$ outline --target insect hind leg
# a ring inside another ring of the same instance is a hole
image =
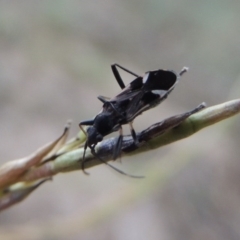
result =
[[[125,68],[118,64],[113,64],[112,66],[111,64],[112,71],[118,83],[121,88],[121,89],[125,88],[125,85],[121,77],[117,68],[117,67],[129,73],[130,74],[134,75],[135,77],[139,77],[139,75],[134,73],[131,71]]]

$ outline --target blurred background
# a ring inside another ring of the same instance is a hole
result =
[[[75,136],[79,130],[78,125],[80,121],[90,119],[100,111],[101,103],[96,96],[101,95],[112,97],[118,93],[120,89],[111,72],[110,64],[117,63],[141,75],[147,71],[161,68],[180,71],[183,66],[188,66],[191,70],[183,76],[175,89],[164,103],[138,117],[134,122],[135,130],[139,131],[169,116],[187,111],[204,101],[210,106],[234,99],[239,98],[240,84],[240,14],[240,1],[206,0],[201,1],[181,0],[176,1],[156,0],[143,1],[131,0],[118,0],[91,1],[63,0],[59,1],[1,0],[0,5],[0,114],[0,163],[26,156],[39,147],[59,136],[67,120],[72,119],[71,137]],[[214,240],[231,240],[240,239],[240,147],[240,117],[237,116],[205,129],[189,138],[165,147],[113,163],[117,167],[131,174],[147,176],[142,180],[132,179],[121,175],[102,165],[88,170],[91,175],[87,177],[80,171],[57,175],[52,182],[45,183],[24,201],[1,213],[0,218],[0,239],[71,239],[130,240],[134,239],[195,240],[205,239]],[[125,83],[132,81],[132,76],[122,73]],[[123,131],[128,134],[128,125]]]

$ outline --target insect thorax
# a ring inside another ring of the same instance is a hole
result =
[[[115,118],[113,118],[111,114],[105,112],[98,114],[95,118],[94,122],[94,126],[99,133],[103,136],[105,136],[112,132],[116,131],[117,130],[116,127]]]

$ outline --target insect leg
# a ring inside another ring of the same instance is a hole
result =
[[[139,143],[139,142],[137,138],[136,133],[133,127],[132,122],[129,123],[131,134],[132,135],[135,145],[137,145],[138,147]]]
[[[106,97],[99,95],[101,96],[96,97],[103,103],[109,102],[110,98]]]
[[[117,71],[117,67],[118,67],[127,72],[135,76],[135,77],[139,77],[140,76],[127,69],[123,67],[118,64],[113,64],[112,66],[111,64],[112,71],[118,83],[121,88],[121,89],[125,88],[125,85],[120,75],[118,69]]]
[[[91,148],[91,152],[93,156],[94,156],[100,161],[108,166],[119,173],[126,176],[134,178],[144,178],[144,176],[137,176],[126,173],[110,164],[99,157],[96,153],[94,148]]]
[[[84,128],[83,129],[83,125],[79,124],[79,126],[82,131],[85,135],[86,137],[87,135],[87,134]]]
[[[94,119],[90,120],[88,120],[80,122],[79,125],[80,129],[83,131],[86,136],[87,136],[87,134],[83,127],[83,125],[90,126],[92,126],[94,123]]]
[[[79,125],[80,128],[86,136],[88,136],[84,128],[83,129],[83,125],[90,126],[94,124],[94,119],[90,120],[88,120],[80,122]],[[86,150],[88,146],[88,140],[86,140],[84,147],[84,151],[82,160],[81,165],[82,171],[83,169],[84,174],[89,175],[89,173],[87,173],[84,169],[84,165],[86,161],[85,158]]]
[[[83,121],[79,123],[79,126],[82,125],[90,126],[94,124],[94,119],[89,120]]]
[[[130,74],[131,74],[137,77],[141,77],[139,75],[133,72],[118,64],[115,64],[111,65],[116,67],[114,68],[118,67],[127,72]]]
[[[121,89],[125,88],[125,85],[117,69],[115,64],[113,65],[111,65],[112,71],[118,83],[121,88]]]
[[[86,150],[88,146],[88,142],[86,140],[84,147],[84,151],[82,160],[81,164],[81,168],[84,174],[89,175],[89,173],[85,171],[85,167],[84,167],[86,160],[85,161],[85,156]]]
[[[122,145],[123,137],[123,135],[122,126],[119,131],[119,138],[118,136],[117,141],[114,147],[113,154],[113,160],[116,160],[120,154]]]

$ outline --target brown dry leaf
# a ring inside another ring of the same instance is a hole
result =
[[[63,145],[66,140],[69,131],[70,125],[69,123],[65,128],[63,134],[53,142],[49,143],[44,146],[40,148],[35,152],[31,154],[31,155],[24,158],[14,160],[6,163],[2,166],[0,168],[0,188],[5,188],[14,183],[31,167],[36,165],[40,163],[45,156],[49,157],[49,153],[54,154],[53,149],[56,151]]]
[[[32,182],[33,183],[25,183],[23,182],[15,184],[10,187],[2,192],[2,195],[0,199],[0,211],[1,211],[21,201],[26,198],[29,194],[43,183],[48,180],[50,179],[48,178],[49,179],[44,179]]]

